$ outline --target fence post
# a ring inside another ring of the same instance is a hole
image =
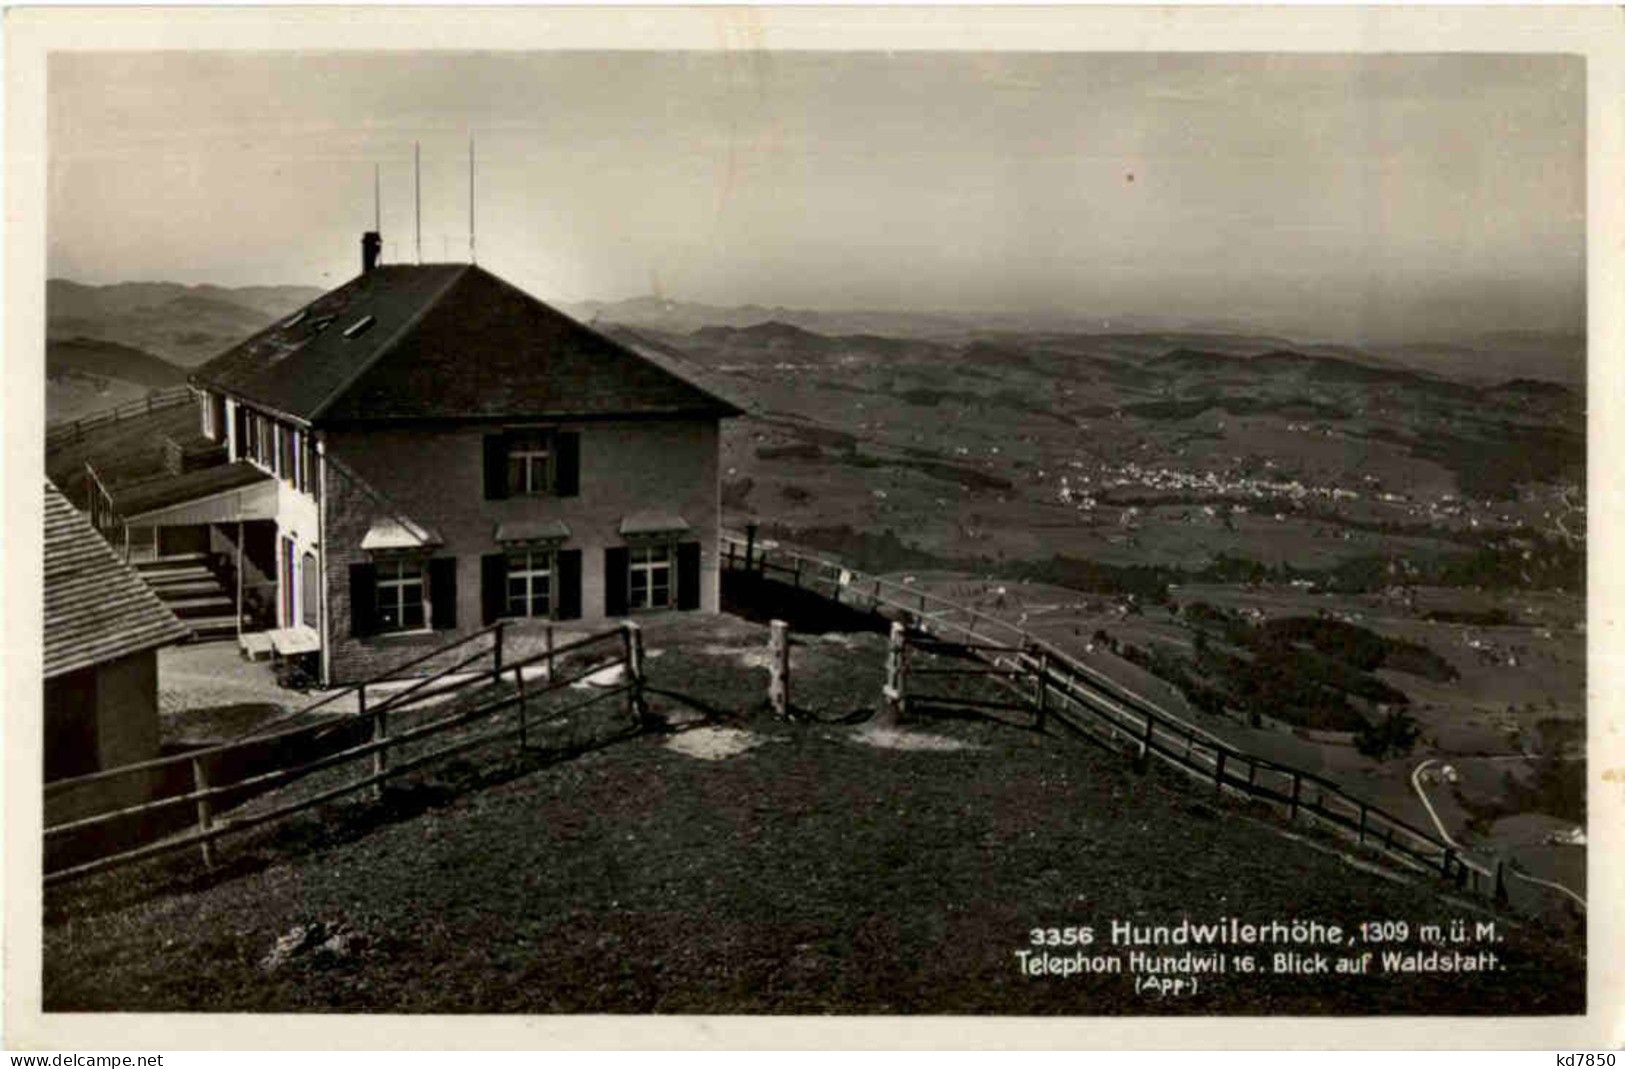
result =
[[[748,572],[752,570],[755,543],[758,527],[757,523],[746,524],[745,570]]]
[[[1297,818],[1301,789],[1301,775],[1294,770],[1292,778],[1292,791],[1289,815],[1289,822],[1295,822]]]
[[[1508,888],[1505,878],[1505,859],[1498,859],[1496,866],[1493,893],[1494,900],[1503,905],[1507,904],[1509,900]]]
[[[196,815],[200,834],[206,834],[210,829],[212,821],[212,802],[207,798],[199,798],[196,802]],[[194,790],[200,794],[208,789],[209,785],[201,758],[193,758],[191,762],[193,777]],[[203,863],[206,869],[214,866],[213,846],[212,841],[206,839],[200,844]]]
[[[794,585],[799,591],[802,581],[802,561],[799,556],[794,559]]]
[[[1452,869],[1455,858],[1455,853],[1452,847],[1446,846],[1441,861],[1441,874],[1444,879],[1449,880],[1451,876]]]
[[[1368,810],[1366,803],[1362,802],[1359,809],[1359,817],[1358,840],[1361,845],[1365,845],[1366,837]]]
[[[513,669],[515,684],[518,696],[518,721],[519,743],[521,751],[527,749],[526,692],[522,666],[516,665]]]
[[[1220,747],[1216,752],[1214,783],[1216,796],[1222,796],[1224,771],[1227,753]]]
[[[553,624],[549,623],[544,629],[544,641],[545,661],[547,682],[551,686],[555,678],[555,667],[554,656],[555,640]]]
[[[890,628],[883,693],[885,719],[893,724],[901,717],[906,707],[905,679],[906,629],[902,622],[894,622]]]
[[[499,683],[503,665],[503,651],[505,627],[505,622],[499,620],[495,625],[493,647],[493,668],[492,683]]]
[[[788,717],[790,704],[789,691],[789,635],[787,622],[773,619],[770,623],[770,657],[769,662],[770,676],[768,694],[773,713],[781,717]]]
[[[372,741],[376,744],[381,743],[387,738],[387,727],[384,710],[380,707],[372,712]],[[372,753],[372,770],[375,777],[381,776],[387,769],[387,748],[381,745]],[[358,689],[358,702],[359,716],[368,717],[366,693],[366,685],[362,684]],[[378,779],[373,785],[372,794],[375,801],[381,801],[384,793],[384,785],[382,779]]]
[[[1138,771],[1143,772],[1148,770],[1155,723],[1155,718],[1150,712],[1143,713],[1145,721],[1140,751],[1135,763]]]
[[[627,672],[630,679],[630,688],[628,692],[627,710],[640,726],[646,726],[647,710],[644,695],[644,653],[641,627],[635,622],[629,620],[622,623],[623,646]]]
[[[1048,653],[1040,652],[1038,656],[1038,666],[1036,679],[1037,687],[1037,717],[1036,730],[1041,732],[1045,731],[1047,715],[1048,677]]]

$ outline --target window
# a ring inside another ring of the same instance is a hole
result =
[[[412,559],[381,560],[377,566],[377,630],[382,631],[408,631],[425,629],[426,625],[424,590],[424,561]]]
[[[553,609],[553,552],[547,549],[511,550],[507,555],[507,584],[506,615],[512,617],[551,617]]]
[[[320,474],[314,437],[310,431],[301,435],[301,444],[298,489],[320,500]]]
[[[521,428],[484,436],[484,495],[487,500],[542,496],[572,497],[579,494],[580,432],[535,428]]]
[[[553,453],[551,436],[541,431],[509,436],[507,448],[507,488],[509,496],[539,495],[548,493],[552,486],[552,465]]]
[[[297,464],[299,431],[278,425],[278,474],[291,486],[296,486],[298,477],[296,470]]]
[[[634,610],[668,608],[672,602],[673,551],[670,544],[631,546],[629,554],[629,608]]]

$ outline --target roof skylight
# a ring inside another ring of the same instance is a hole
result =
[[[377,323],[374,315],[366,315],[345,329],[343,333],[346,339],[353,339],[360,336]]]

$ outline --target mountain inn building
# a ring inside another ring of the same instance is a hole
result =
[[[240,640],[250,653],[314,654],[324,685],[361,679],[502,619],[521,629],[556,622],[592,627],[629,614],[718,610],[719,427],[739,409],[473,264],[380,265],[369,234],[359,276],[196,369],[189,379],[198,401],[201,437],[192,454],[215,453],[210,464],[142,485],[146,498],[118,507],[114,494],[91,494],[91,512],[105,532],[116,527],[137,559],[199,553],[228,566],[238,587],[265,590],[264,622]]]

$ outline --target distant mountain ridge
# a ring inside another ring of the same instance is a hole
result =
[[[833,311],[751,305],[727,307],[646,296],[616,302],[590,301],[560,306],[584,322],[654,330],[671,335],[700,335],[701,344],[717,345],[729,337],[722,330],[749,331],[759,328],[788,339],[787,327],[825,338],[876,337],[957,343],[1006,333],[1096,343],[1148,357],[1181,348],[1250,356],[1274,349],[1299,353],[1309,357],[1333,357],[1361,365],[1408,369],[1485,386],[1519,377],[1580,387],[1585,381],[1586,338],[1581,334],[1534,331],[1495,331],[1469,337],[1390,345],[1373,342],[1333,342],[1287,337],[1237,322],[1164,317],[1046,313],[851,310]]]
[[[800,353],[842,351],[905,359],[928,354],[918,343],[961,345],[982,339],[996,344],[1002,334],[1020,335],[1028,344],[1039,334],[1060,350],[1103,350],[1134,362],[1183,350],[1251,357],[1277,350],[1317,359],[1330,357],[1365,368],[1405,369],[1484,386],[1522,379],[1580,387],[1585,381],[1584,335],[1502,330],[1472,338],[1431,340],[1392,346],[1306,341],[1250,328],[1246,324],[1165,317],[948,311],[814,310],[752,305],[729,307],[647,296],[614,302],[589,301],[559,306],[577,318],[605,329],[620,327],[694,337],[700,348],[756,350],[765,342]],[[98,287],[54,278],[47,283],[48,333],[55,339],[86,338],[119,343],[189,369],[320,296],[322,288],[298,285],[231,287],[131,281]]]
[[[166,282],[129,282],[96,287],[63,279],[50,279],[46,291],[47,333],[52,340],[79,338],[111,342],[151,354],[184,368],[194,367],[279,318],[314,300],[324,290],[306,286],[259,286],[232,288],[209,285],[190,286]]]

